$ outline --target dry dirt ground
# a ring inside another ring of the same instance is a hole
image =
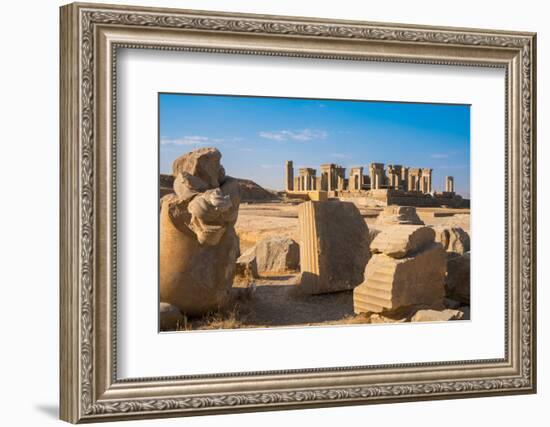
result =
[[[299,278],[298,272],[259,278],[252,283],[243,283],[235,282],[233,289],[233,300],[225,311],[213,314],[200,319],[190,319],[180,328],[187,330],[229,328],[347,324],[380,322],[373,317],[365,315],[355,315],[353,311],[353,292],[349,291],[320,295],[302,295],[297,285]],[[279,202],[268,202],[264,203],[241,204],[236,229],[240,239],[242,252],[254,245],[258,240],[271,236],[287,236],[300,243],[300,235],[298,225],[298,204]],[[470,234],[470,209],[430,208],[417,208],[418,216],[428,225],[449,225],[462,227]],[[383,208],[358,206],[369,228],[384,229],[375,224],[376,218]],[[394,321],[404,321],[415,313],[401,313],[395,317]]]

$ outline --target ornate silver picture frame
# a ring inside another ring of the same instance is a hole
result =
[[[61,199],[60,212],[60,417],[72,423],[315,407],[531,393],[536,391],[536,82],[536,35],[531,33],[330,20],[76,3],[61,7],[60,70]],[[498,67],[504,70],[506,77],[502,95],[505,99],[505,176],[497,177],[505,182],[505,247],[500,252],[505,260],[504,358],[493,359],[301,369],[145,378],[120,379],[117,374],[117,325],[116,142],[116,71],[117,51],[122,48],[272,56],[458,66]]]

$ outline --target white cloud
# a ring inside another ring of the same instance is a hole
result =
[[[171,138],[161,137],[160,143],[163,145],[190,146],[201,146],[220,143],[222,139],[196,135],[190,135],[177,138]]]
[[[433,153],[435,154],[431,154],[431,158],[437,159],[441,159],[448,158],[449,156],[449,154],[441,153]]]
[[[318,139],[324,139],[328,136],[328,132],[321,130],[304,129],[300,130],[291,130],[269,131],[263,131],[259,133],[260,137],[276,141],[285,141],[289,140],[298,141],[308,141]]]

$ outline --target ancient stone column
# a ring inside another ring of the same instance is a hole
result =
[[[201,148],[181,156],[174,161],[173,170],[175,177],[173,187],[175,192],[162,198],[160,216],[160,258],[159,263],[160,301],[176,306],[181,312],[189,316],[202,315],[221,308],[227,300],[232,286],[239,246],[239,240],[233,227],[237,219],[240,200],[239,181],[226,176],[223,168],[220,163],[221,154],[216,148]]]
[[[418,168],[410,168],[409,171],[409,191],[421,191],[421,185],[422,169]]]
[[[371,181],[371,189],[380,189],[385,183],[385,178],[384,163],[371,163],[369,166],[369,173]]]
[[[310,191],[315,190],[316,184],[315,185],[316,175],[316,170],[312,168],[300,168],[299,173],[303,180],[303,184],[302,189],[304,191]]]
[[[388,185],[390,188],[394,188],[395,186],[395,180],[394,175],[395,177],[395,172],[392,165],[388,165],[387,171],[388,179]]]
[[[414,191],[414,176],[410,174],[408,176],[407,191]]]
[[[362,189],[363,183],[363,167],[352,167],[350,170],[350,182],[349,187],[350,191],[359,191]]]
[[[294,189],[294,176],[293,161],[286,161],[285,175],[286,181],[286,191],[293,191]]]
[[[328,173],[322,169],[321,170],[320,185],[319,189],[323,191],[328,191],[329,184],[328,181]]]
[[[328,175],[328,191],[335,191],[336,189],[336,165],[332,164],[331,163]]]
[[[335,201],[314,202],[310,201],[300,204],[298,212],[301,240],[300,245],[301,289],[304,293],[317,294],[352,289],[362,282],[364,269],[370,256],[368,227],[354,203]]]
[[[345,189],[345,172],[346,168],[339,166],[337,166],[335,171],[336,179],[336,189],[339,191],[344,191]]]
[[[454,193],[454,177],[452,176],[446,176],[445,181],[445,191],[450,193]]]
[[[402,166],[400,165],[388,165],[388,172],[389,188],[396,189],[400,189],[401,173]]]
[[[345,189],[345,178],[342,176],[338,176],[337,178],[338,180],[337,185],[338,191],[344,191]]]
[[[370,185],[370,190],[375,189],[375,176],[374,165],[375,164],[371,163],[368,169],[369,169]]]
[[[409,168],[407,167],[402,167],[401,172],[401,187],[406,191],[408,190],[408,186]]]
[[[336,186],[336,164],[324,164],[320,166],[321,170],[321,175],[323,178],[323,187],[318,189],[324,191],[334,191]]]
[[[432,189],[432,169],[428,168],[423,168],[422,171],[423,184],[422,192],[428,194],[426,193],[431,193]]]

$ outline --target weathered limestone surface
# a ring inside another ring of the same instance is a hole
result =
[[[387,206],[379,215],[376,221],[376,225],[388,225],[403,224],[420,225],[424,225],[424,223],[418,216],[416,212],[416,208],[411,206]]]
[[[450,309],[438,310],[426,309],[424,310],[418,310],[415,314],[411,319],[412,322],[430,322],[439,321],[460,320],[464,320],[464,312],[457,310]]]
[[[235,274],[236,278],[244,279],[250,281],[254,279],[259,277],[256,256],[252,247],[251,249],[240,256],[237,260],[236,265],[236,269]]]
[[[180,326],[182,326],[184,321],[184,317],[178,308],[168,303],[160,302],[160,330],[176,330]]]
[[[436,235],[435,240],[441,243],[445,249],[450,254],[461,255],[470,250],[470,238],[467,232],[462,227],[446,226],[436,226],[434,229]]]
[[[372,241],[370,248],[372,253],[383,253],[394,258],[402,258],[406,256],[422,249],[428,245],[434,242],[435,234],[433,229],[429,227],[416,225],[395,225],[387,228]]]
[[[175,178],[181,173],[186,173],[197,178],[201,179],[208,188],[215,188],[220,186],[225,180],[225,171],[220,162],[221,158],[221,153],[216,148],[204,147],[195,150],[179,157],[173,162],[172,171]]]
[[[442,307],[445,295],[446,254],[441,244],[434,242],[434,234],[422,230],[429,227],[404,226],[396,226],[402,227],[401,231],[392,226],[378,235],[371,246],[376,252],[365,267],[364,282],[353,290],[354,312],[359,313],[368,312],[383,313],[394,312],[400,308],[412,306]],[[391,242],[384,246],[383,242]]]
[[[363,281],[363,273],[370,256],[369,243],[369,230],[358,209],[353,203],[336,201],[326,201],[324,202],[305,202],[299,206],[299,222],[301,235],[300,252],[301,280],[300,287],[304,293],[317,294],[352,289]]]
[[[378,234],[380,234],[381,230],[370,227],[369,228],[369,241],[372,245],[372,243]]]
[[[165,196],[161,201],[160,224],[160,300],[174,305],[183,313],[189,316],[201,315],[219,308],[226,302],[233,282],[239,248],[239,241],[234,228],[238,213],[240,195],[238,181],[226,176],[220,163],[221,154],[214,148],[201,148],[176,159],[173,166],[174,173],[178,176],[174,184],[176,193]]]
[[[466,304],[470,304],[470,253],[468,252],[463,255],[450,258],[447,261],[447,275],[445,285],[447,296],[450,298]]]
[[[272,273],[279,273],[298,270],[300,263],[300,249],[298,244],[292,238],[275,236],[262,239],[254,246],[254,253],[256,260],[259,274]]]

